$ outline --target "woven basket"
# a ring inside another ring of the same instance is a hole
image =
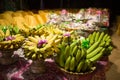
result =
[[[3,65],[9,65],[15,63],[17,60],[17,58],[12,57],[14,53],[15,50],[14,49],[12,50],[1,51],[2,57],[0,57],[0,64]]]
[[[71,72],[67,71],[64,69],[59,67],[60,69],[66,77],[67,79],[68,80],[92,80],[93,74],[94,76],[94,72],[96,68],[97,67],[93,67],[91,71],[83,73]]]

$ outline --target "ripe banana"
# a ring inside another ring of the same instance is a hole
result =
[[[36,53],[33,53],[31,57],[32,61],[33,60],[37,59],[37,57]]]
[[[28,38],[30,41],[35,43],[38,44],[38,40],[35,38],[31,36],[28,37]]]
[[[5,34],[5,37],[7,37],[11,35],[10,32],[10,30],[8,28]]]

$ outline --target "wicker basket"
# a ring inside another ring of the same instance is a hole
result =
[[[9,65],[15,63],[17,60],[17,58],[12,57],[14,53],[15,50],[14,49],[12,50],[1,51],[2,56],[0,58],[0,64],[3,65]]]
[[[42,59],[37,60],[33,60],[33,61],[30,67],[30,71],[33,73],[37,74],[41,74],[46,72],[45,62],[44,59],[40,58]]]
[[[59,67],[59,68],[63,73],[66,77],[67,79],[68,80],[92,80],[92,78],[94,74],[94,69],[95,71],[96,67],[93,67],[91,71],[83,73],[70,72],[65,70],[65,69]]]

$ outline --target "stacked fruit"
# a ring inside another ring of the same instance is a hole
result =
[[[8,50],[17,49],[23,44],[24,38],[24,37],[19,34],[19,30],[18,27],[14,26],[10,26],[12,25],[8,26],[0,26],[0,50]]]
[[[66,32],[64,31],[59,29],[59,25],[47,24],[43,25],[41,25],[35,26],[37,27],[30,30],[31,35],[42,35],[43,34],[48,35],[52,33],[55,34],[59,34],[60,35]]]
[[[102,54],[108,56],[111,52],[113,48],[113,46],[111,38],[109,34],[102,32],[93,32],[93,33],[89,35],[87,39],[90,41],[90,47],[87,51],[87,55],[88,53],[87,57],[89,58],[89,56],[98,54],[96,52],[96,54],[90,52],[93,52],[93,50],[97,50],[94,52],[98,51],[99,54],[99,51],[101,51],[103,47],[105,49],[104,54]]]
[[[59,49],[57,48],[57,44],[59,44],[59,42],[60,42],[62,38],[61,35],[51,33],[49,34],[43,33],[45,34],[43,34],[39,36],[40,35],[29,36],[28,38],[23,45],[24,53],[26,58],[36,60],[34,59],[45,58],[52,56],[54,54],[52,53],[57,53]]]
[[[70,36],[68,36],[68,42],[62,41],[60,45],[59,43],[59,47],[60,51],[58,55],[56,56],[55,60],[58,65],[67,71],[81,73],[81,72],[85,72],[92,71],[92,70],[94,66],[89,59],[86,59],[86,54],[87,54],[86,50],[87,49],[82,46],[82,44],[81,46],[82,42],[81,40],[77,38],[78,39],[73,39],[72,37],[72,40]],[[69,41],[70,40],[72,41]]]
[[[67,39],[68,41],[66,42],[63,37],[62,41],[63,40],[59,45],[60,52],[59,53],[56,57],[55,60],[58,65],[64,69],[71,72],[78,72],[76,73],[87,72],[92,71],[95,66],[96,62],[103,56],[109,54],[105,52],[107,51],[111,52],[113,48],[111,44],[111,40],[109,35],[104,33],[105,32],[94,32],[88,36],[88,38],[81,37],[80,39],[78,38],[74,39],[70,39],[70,35]],[[72,41],[69,41],[70,40]]]

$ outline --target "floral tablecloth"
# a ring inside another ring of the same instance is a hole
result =
[[[52,59],[47,59],[45,60],[46,68],[46,72],[42,74],[35,74],[31,73],[29,68],[31,64],[31,60],[26,60],[23,58],[19,58],[19,59],[16,63],[9,65],[0,65],[0,80],[72,80],[65,77],[67,76],[56,66],[56,65]],[[107,65],[108,65],[109,61],[100,61],[97,63],[97,67],[96,70],[90,75],[92,75],[90,79],[89,77],[89,80],[106,80],[105,74]],[[88,80],[87,77],[88,76],[83,76],[82,78],[81,76],[79,80]]]

